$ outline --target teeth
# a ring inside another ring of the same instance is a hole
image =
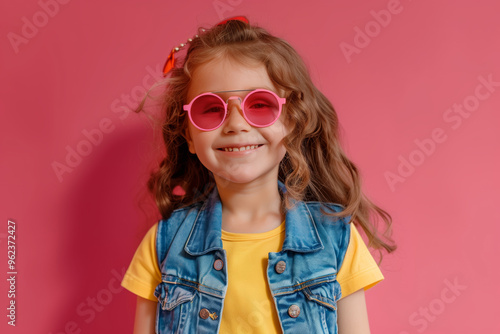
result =
[[[229,152],[235,152],[248,150],[257,148],[259,146],[257,145],[249,145],[247,146],[230,148],[224,148],[224,151]]]

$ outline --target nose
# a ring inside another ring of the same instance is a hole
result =
[[[230,97],[227,102],[228,104],[228,113],[225,120],[223,124],[223,133],[237,133],[243,131],[248,131],[251,129],[251,125],[247,122],[243,115],[243,112],[241,104],[241,98],[237,97]]]

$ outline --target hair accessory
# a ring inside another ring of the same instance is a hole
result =
[[[218,23],[216,26],[219,26],[225,24],[230,21],[236,20],[244,22],[248,24],[249,24],[249,22],[247,18],[243,16],[234,16],[236,17],[229,18]]]
[[[186,42],[187,43],[182,43],[178,46],[173,48],[170,53],[168,57],[164,66],[163,71],[164,76],[166,76],[171,69],[174,68],[175,64],[175,53],[182,49],[185,46],[189,43],[192,42],[193,39],[199,37],[196,34],[193,38],[189,38]],[[202,31],[204,31],[203,28]]]
[[[164,66],[163,71],[164,78],[175,66],[175,54],[196,38],[199,36],[197,35],[196,34],[193,38],[189,38],[185,43],[181,43],[181,44],[173,48],[169,54]],[[236,20],[244,22],[248,24],[249,24],[249,22],[247,18],[243,16],[236,16],[222,21],[215,25],[218,26],[223,25],[230,21]],[[206,29],[200,29],[203,33]]]

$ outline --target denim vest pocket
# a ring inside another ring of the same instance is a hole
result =
[[[305,285],[302,291],[308,301],[317,305],[317,314],[308,319],[314,318],[313,322],[315,327],[315,333],[337,333],[337,301],[341,296],[340,285],[336,279],[336,275],[330,275],[319,280],[314,280],[309,284]]]
[[[156,288],[154,294],[158,299],[162,310],[166,310],[171,311],[179,305],[192,300],[195,296],[196,290],[190,287],[185,286],[173,283],[161,282]]]
[[[337,298],[338,300],[337,294],[335,291],[335,285],[332,281],[331,283],[322,284],[305,288],[302,290],[308,300],[314,301],[332,310],[337,310]]]
[[[306,280],[287,287],[280,288],[274,294],[278,304],[278,309],[283,327],[284,333],[296,333],[301,332],[318,334],[323,333],[337,334],[337,302],[341,295],[340,286],[336,279],[336,274],[332,274]],[[294,318],[289,313],[289,309],[292,305],[296,305],[301,312]]]
[[[159,304],[157,308],[157,317],[155,329],[157,334],[176,333],[181,333],[190,332],[186,328],[189,315],[193,307],[192,302],[196,295],[197,291],[191,287],[163,281],[156,288],[154,294],[158,298]]]

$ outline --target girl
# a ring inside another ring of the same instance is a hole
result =
[[[390,216],[367,199],[361,191],[359,174],[352,162],[347,159],[339,144],[337,116],[330,102],[313,84],[302,60],[290,45],[259,27],[251,26],[245,17],[237,17],[220,23],[189,40],[187,53],[180,67],[175,67],[174,54],[179,48],[173,49],[164,71],[169,75],[164,100],[165,118],[162,130],[166,151],[158,169],[152,173],[149,184],[163,218],[150,229],[136,252],[122,283],[124,287],[138,295],[134,333],[285,333],[369,333],[364,291],[382,280],[383,276],[354,225],[362,228],[374,248],[394,251],[392,240],[380,238],[371,220],[378,215],[390,229]]]

